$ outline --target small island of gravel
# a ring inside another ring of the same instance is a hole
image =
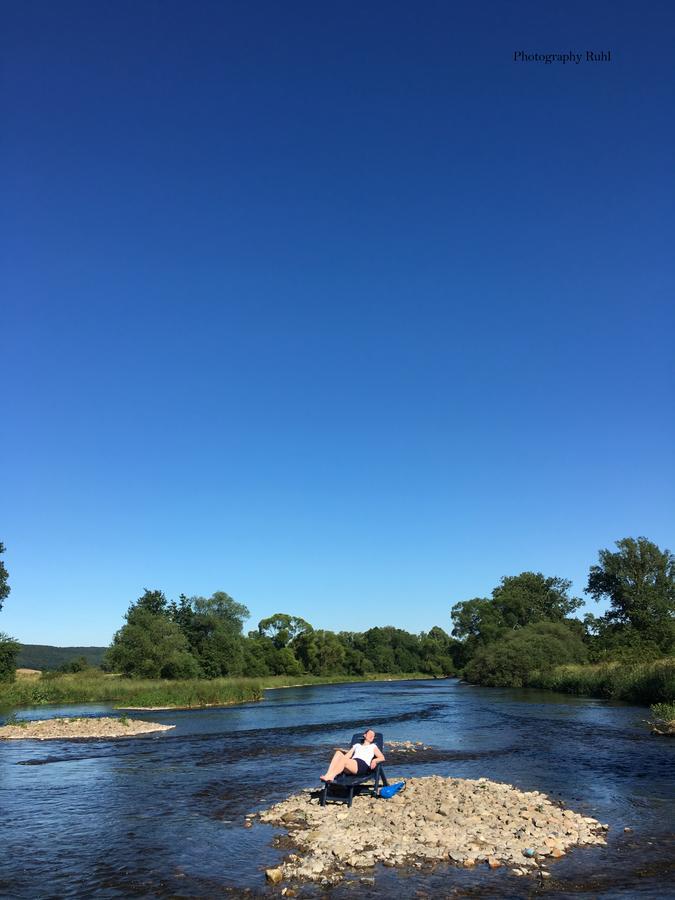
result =
[[[132,737],[137,735],[170,730],[176,726],[132,719],[105,717],[99,718],[89,717],[87,718],[56,718],[11,724],[0,727],[0,739],[8,740],[27,739],[33,740],[99,738],[117,738]]]
[[[364,871],[378,864],[391,867],[446,863],[469,867],[484,863],[492,869],[507,865],[516,876],[537,872],[546,877],[545,864],[565,855],[574,845],[605,844],[606,825],[557,805],[541,792],[522,791],[509,784],[496,783],[483,778],[475,780],[433,776],[409,779],[405,791],[388,800],[363,795],[356,798],[351,809],[340,803],[321,807],[314,793],[309,791],[293,796],[250,818],[285,827],[297,853],[291,853],[279,868],[267,870],[267,879],[275,883],[288,879],[316,881],[326,884],[340,881],[348,869]]]

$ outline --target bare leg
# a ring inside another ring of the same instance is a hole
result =
[[[321,781],[331,781],[345,770],[353,774],[358,771],[358,766],[355,760],[347,757],[348,756],[340,751],[336,751],[325,774],[320,776]]]

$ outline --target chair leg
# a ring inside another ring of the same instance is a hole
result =
[[[326,804],[327,785],[325,785],[321,791],[320,804],[323,808]]]
[[[348,808],[351,808],[352,804],[353,794],[354,790],[353,786],[349,788],[348,803]]]

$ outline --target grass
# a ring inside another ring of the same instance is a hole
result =
[[[644,663],[623,663],[613,662],[594,665],[563,665],[545,673],[532,673],[527,685],[572,694],[633,702],[639,704],[672,703],[675,699],[675,657]]]
[[[350,676],[316,676],[306,675],[284,676],[269,676],[257,678],[235,678],[175,680],[143,679],[106,676],[98,670],[90,670],[86,672],[44,676],[38,679],[19,678],[15,682],[0,684],[0,708],[8,709],[49,704],[110,703],[120,707],[195,707],[232,704],[261,700],[265,689],[302,685],[429,677],[417,674]]]

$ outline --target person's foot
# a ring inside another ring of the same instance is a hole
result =
[[[321,775],[319,779],[325,782],[330,782],[334,779],[329,778],[327,775]]]

